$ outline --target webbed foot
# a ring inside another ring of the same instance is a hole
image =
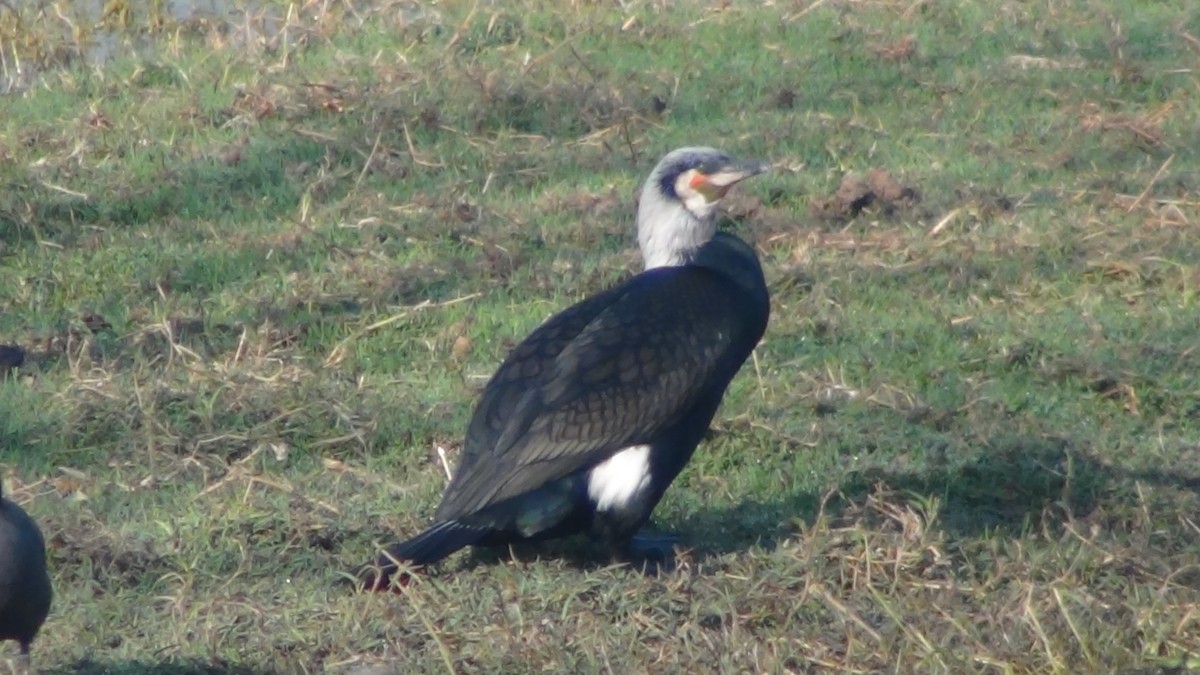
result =
[[[655,574],[673,569],[675,561],[674,548],[679,538],[674,535],[642,531],[634,535],[624,546],[622,551],[624,558],[634,566],[640,568],[645,574]]]

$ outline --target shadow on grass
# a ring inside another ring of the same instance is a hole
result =
[[[825,505],[826,514],[836,517],[882,488],[911,496],[916,501],[937,498],[939,524],[952,538],[969,539],[995,535],[1017,537],[1030,529],[1054,524],[1041,522],[1052,505],[1081,518],[1114,501],[1136,505],[1139,499],[1135,483],[1200,494],[1200,475],[1167,470],[1127,470],[1114,467],[1071,447],[1062,439],[1011,437],[995,441],[973,461],[955,467],[925,471],[897,472],[874,468],[853,475],[839,487]],[[770,550],[790,534],[787,524],[800,520],[812,523],[820,511],[821,494],[799,493],[767,501],[747,500],[731,508],[706,509],[694,512],[680,522],[668,525],[680,535],[681,546],[692,547],[699,558],[760,547]]]
[[[156,663],[141,661],[106,661],[87,658],[60,669],[40,671],[49,675],[242,675],[264,675],[278,671],[263,668],[224,663],[219,660],[213,661],[187,660],[170,663]]]
[[[1136,481],[1160,488],[1200,492],[1200,476],[1179,472],[1151,470],[1129,471],[1115,468],[1072,448],[1062,439],[1008,437],[994,442],[987,452],[971,462],[953,468],[907,472],[868,470],[848,478],[825,504],[826,515],[836,518],[881,489],[907,494],[915,501],[938,499],[938,523],[952,539],[967,540],[996,536],[1019,537],[1029,530],[1054,525],[1043,520],[1052,506],[1067,510],[1073,518],[1084,518],[1123,492],[1129,496],[1120,503],[1137,504]],[[767,501],[747,500],[735,506],[695,510],[679,521],[658,522],[658,526],[678,537],[677,546],[691,551],[690,558],[697,562],[754,548],[771,550],[794,533],[796,520],[813,523],[821,509],[822,494],[802,492]],[[530,562],[557,558],[576,568],[593,569],[614,563],[611,552],[582,536],[506,547],[472,549],[459,571],[509,560]]]
[[[1114,467],[1059,438],[1011,436],[993,439],[974,459],[958,465],[910,471],[890,471],[879,468],[852,474],[825,499],[822,492],[796,492],[767,500],[751,498],[730,506],[694,509],[678,520],[654,519],[648,533],[670,533],[677,550],[686,550],[691,562],[704,563],[724,555],[754,549],[771,551],[803,529],[798,524],[813,525],[822,511],[834,523],[858,510],[872,496],[884,491],[917,504],[937,503],[937,524],[950,540],[964,543],[982,539],[1027,537],[1029,532],[1061,532],[1069,520],[1097,518],[1110,530],[1127,530],[1130,509],[1140,509],[1149,499],[1158,504],[1174,504],[1183,491],[1200,495],[1200,475],[1186,471],[1132,470]],[[435,574],[463,572],[508,561],[528,563],[557,560],[579,569],[594,569],[613,565],[612,551],[584,536],[469,550],[465,561],[444,563]],[[1191,531],[1180,528],[1175,539],[1189,543]]]

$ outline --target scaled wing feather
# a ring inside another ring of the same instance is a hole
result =
[[[605,302],[585,308],[594,315],[570,340],[563,340],[556,356],[535,347],[532,358],[543,358],[535,376],[519,379],[521,390],[510,386],[488,387],[479,410],[500,413],[474,440],[467,469],[461,469],[444,496],[436,518],[446,519],[464,516],[592,466],[617,449],[643,442],[677,422],[695,404],[717,374],[738,366],[745,355],[732,348],[746,340],[739,290],[710,270],[697,267],[676,267],[650,271],[603,295]],[[497,375],[522,364],[509,360]],[[511,402],[494,400],[496,396],[514,397]],[[521,353],[524,343],[513,352]]]

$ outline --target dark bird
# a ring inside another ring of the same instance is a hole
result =
[[[14,345],[0,345],[0,378],[6,377],[14,370],[22,366],[25,360],[26,356],[25,350],[18,346]]]
[[[415,567],[431,564],[466,546],[494,546],[588,532],[617,551],[636,556],[634,537],[704,436],[729,384],[765,332],[770,299],[755,250],[735,236],[716,232],[716,204],[736,182],[768,170],[766,164],[739,162],[712,148],[689,147],[672,151],[658,163],[642,189],[638,213],[638,239],[646,271],[553,316],[515,347],[488,383],[470,421],[460,462],[429,528],[410,540],[389,547],[378,561],[359,570],[359,579],[371,589],[386,586],[399,561]]]
[[[14,640],[19,643],[23,670],[28,670],[30,645],[40,629],[49,611],[52,594],[50,579],[46,568],[44,539],[36,523],[23,509],[4,497],[0,486],[0,641]]]

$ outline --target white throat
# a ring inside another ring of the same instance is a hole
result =
[[[686,264],[697,249],[714,237],[716,229],[714,213],[716,204],[706,202],[697,194],[685,206],[677,202],[669,202],[661,197],[656,188],[648,184],[642,195],[638,212],[638,239],[643,258],[645,269]]]

